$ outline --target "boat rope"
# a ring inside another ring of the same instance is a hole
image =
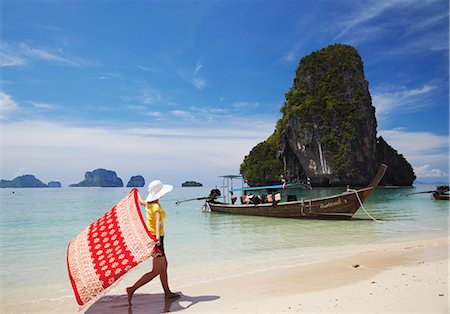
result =
[[[375,219],[373,216],[368,213],[364,206],[362,201],[361,200],[357,191],[358,190],[352,189],[351,190],[348,186],[347,191],[348,192],[353,192],[355,193],[360,205],[366,214],[374,221],[379,223],[383,223],[383,221]]]
[[[203,212],[205,213],[210,211],[210,209],[206,200],[204,204],[202,207],[202,212]]]
[[[362,208],[367,215],[374,221],[380,223],[384,223],[384,221],[378,220],[376,219],[368,213],[363,204],[357,192],[357,190],[353,189],[347,188],[347,192],[354,192]],[[433,228],[421,226],[415,226],[415,227],[426,230],[441,231],[443,231],[443,229]],[[397,223],[403,226],[408,226],[408,225],[398,222]]]

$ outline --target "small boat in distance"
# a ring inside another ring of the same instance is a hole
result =
[[[296,200],[292,201],[288,200],[280,200],[278,194],[268,194],[269,202],[262,200],[262,202],[255,204],[237,204],[234,202],[229,203],[216,201],[216,198],[208,198],[207,203],[211,212],[247,215],[286,218],[302,218],[325,219],[340,219],[347,220],[351,218],[373,191],[382,179],[387,169],[387,165],[381,164],[375,176],[369,186],[356,190],[347,189],[347,191],[340,194],[326,197],[304,200]],[[275,190],[273,186],[265,186],[267,187],[245,188],[230,190],[231,193],[239,190],[244,192],[244,197],[247,192],[259,189],[264,189],[270,193]]]
[[[432,192],[433,198],[437,200],[450,200],[449,187],[448,185],[444,185],[442,186],[437,186],[435,191]]]
[[[406,194],[406,196],[418,194],[423,194],[430,193],[432,194],[432,198],[436,200],[450,200],[450,196],[449,191],[450,190],[448,185],[443,185],[439,186],[436,186],[436,188],[435,190],[423,191]]]

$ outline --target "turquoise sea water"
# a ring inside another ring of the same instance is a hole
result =
[[[165,245],[170,266],[169,274],[172,287],[176,291],[196,282],[231,276],[241,273],[268,270],[272,268],[314,262],[335,255],[362,249],[369,244],[400,241],[405,238],[425,237],[436,234],[448,234],[448,224],[449,202],[433,200],[430,194],[404,195],[414,192],[432,190],[434,186],[419,185],[413,188],[378,188],[364,205],[367,211],[383,223],[374,222],[360,208],[351,221],[302,220],[244,216],[208,213],[201,212],[203,201],[193,201],[175,205],[175,201],[209,195],[210,188],[176,188],[160,201],[167,213]],[[130,190],[125,188],[62,188],[58,189],[0,189],[0,297],[2,306],[19,306],[42,302],[75,302],[66,271],[66,251],[68,243],[83,229],[122,199]],[[112,292],[120,293],[152,266],[148,260],[137,270],[128,275]],[[344,189],[317,189],[302,192],[304,199],[343,192]],[[151,288],[159,291],[159,281]],[[145,189],[140,194],[146,196]]]

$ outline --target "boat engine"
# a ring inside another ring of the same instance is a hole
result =
[[[219,189],[212,189],[210,192],[209,197],[208,195],[207,201],[214,201],[219,197],[221,196],[221,193]]]

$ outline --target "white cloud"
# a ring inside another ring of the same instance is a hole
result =
[[[1,91],[0,92],[0,119],[4,119],[8,117],[10,114],[18,109],[18,107],[17,103],[13,100],[11,96]]]
[[[390,130],[382,130],[378,132],[382,137],[389,141],[388,143],[396,149],[409,155],[429,154],[441,150],[448,150],[449,144],[449,137],[446,135],[439,135],[429,132],[411,132],[401,129],[394,129]]]
[[[268,123],[255,124],[254,128],[248,128],[247,124],[235,125],[230,128],[214,126],[207,128],[139,128],[135,127],[113,128],[71,126],[53,122],[35,121],[24,121],[5,124],[3,128],[4,140],[2,148],[3,178],[12,178],[19,167],[26,167],[27,171],[45,181],[55,180],[62,181],[64,185],[81,181],[86,171],[102,167],[108,169],[115,170],[122,179],[127,180],[131,175],[142,174],[146,179],[158,177],[165,181],[179,182],[194,177],[207,182],[214,182],[218,175],[237,172],[244,157],[256,144],[269,136],[272,131],[264,128]]]
[[[180,77],[185,81],[189,83],[195,87],[196,89],[201,90],[207,85],[206,80],[202,77],[201,77],[199,73],[203,66],[200,62],[200,59],[196,64],[193,72],[191,73],[186,73],[185,71],[181,70],[178,72]]]
[[[195,118],[192,113],[188,112],[189,111],[179,110],[173,110],[169,112],[174,116],[187,120],[194,120]]]
[[[200,78],[193,78],[192,80],[192,84],[199,90],[203,89],[206,85],[206,81],[204,79]]]
[[[391,56],[396,56],[407,55],[425,52],[448,51],[448,22],[448,9],[443,11],[436,8],[432,10],[434,3],[441,0],[381,0],[377,1],[364,1],[355,3],[349,13],[346,12],[341,18],[341,22],[337,22],[335,29],[339,30],[334,39],[341,41],[357,46],[366,43],[372,43],[376,41],[385,41],[393,31],[400,29],[405,31],[395,38],[395,43],[391,44],[388,49],[384,49],[380,51],[380,55]],[[405,18],[413,13],[415,18]]]
[[[14,174],[14,178],[27,174],[27,170],[26,167],[19,167],[15,173]]]
[[[163,116],[163,113],[159,112],[146,112],[145,114],[151,117],[156,118],[163,118],[164,114]]]
[[[201,69],[203,67],[201,63],[200,64],[200,60],[198,61],[197,61],[194,73],[194,75],[197,75],[198,73]]]
[[[284,55],[280,60],[281,62],[285,63],[289,63],[295,61],[297,61],[298,50],[294,48],[293,48]]]
[[[378,132],[386,141],[391,146],[395,149],[407,159],[417,171],[416,173],[417,177],[441,174],[443,176],[448,176],[449,158],[449,139],[448,135],[440,135],[429,132],[410,132],[400,129],[394,129],[392,130],[382,130]]]
[[[382,121],[386,119],[390,113],[400,108],[403,112],[408,112],[425,108],[429,108],[430,102],[428,98],[433,90],[434,91],[437,87],[436,85],[430,85],[426,84],[418,88],[408,89],[403,86],[395,87],[393,86],[377,88],[372,94],[372,100],[373,104],[376,108],[377,120]]]
[[[205,107],[201,107],[191,106],[189,109],[192,111],[199,113],[206,114],[206,115],[211,114],[215,115],[220,114],[224,114],[228,113],[228,110],[223,108]]]
[[[156,70],[150,68],[145,66],[139,65],[137,65],[137,68],[144,71],[149,72],[156,72]]]
[[[259,102],[253,102],[241,101],[237,101],[232,104],[232,106],[236,109],[241,110],[245,109],[248,110],[253,110],[257,109],[260,105]]]
[[[436,31],[431,32],[431,31],[424,34],[413,34],[410,38],[400,41],[399,44],[383,51],[383,55],[393,55],[397,56],[408,55],[418,53],[425,51],[439,52],[440,51],[448,51],[448,29],[444,30]]]
[[[140,108],[145,108],[140,106],[141,105],[162,105],[173,104],[171,99],[162,94],[162,92],[155,88],[151,86],[146,85],[140,88],[136,96],[123,96],[119,97],[124,101],[129,102],[137,102],[140,104],[138,105],[131,105],[128,107],[137,109]]]
[[[418,21],[414,21],[409,28],[405,30],[405,31],[407,35],[412,34],[414,34],[428,30],[433,27],[440,23],[448,21],[449,13],[450,12],[439,12],[438,14],[426,17],[423,19]]]
[[[348,17],[345,22],[341,25],[342,30],[335,38],[340,38],[350,33],[354,30],[382,15],[388,11],[393,9],[397,9],[410,8],[417,6],[421,6],[428,2],[434,2],[434,0],[382,0],[378,1],[366,1],[362,2],[360,6],[355,6],[356,10],[349,19]]]
[[[151,105],[155,104],[159,104],[163,102],[163,98],[161,94],[158,90],[152,88],[146,87],[148,88],[141,89],[140,94],[138,98],[142,103]]]
[[[19,48],[24,55],[38,59],[40,59],[48,61],[60,63],[73,64],[73,61],[63,56],[63,55],[62,51],[51,51],[48,49],[38,48],[34,48],[24,43],[19,44]]]
[[[431,170],[429,164],[425,164],[425,165],[414,167],[414,171],[417,177],[428,178],[433,178],[444,177],[448,176],[448,173],[443,172],[442,170],[433,168]]]
[[[20,56],[8,54],[6,52],[2,51],[0,51],[0,67],[17,66],[23,65],[26,64],[26,60]]]
[[[38,102],[32,102],[32,101],[30,102],[32,106],[38,109],[47,110],[53,110],[57,108],[58,106],[54,104]]]
[[[85,59],[80,58],[69,55],[61,49],[54,49],[43,47],[33,47],[24,42],[12,44],[5,42],[1,42],[0,55],[0,66],[4,67],[9,66],[17,66],[26,64],[31,60],[41,60],[49,62],[72,66],[86,66],[96,64],[96,62],[89,61]]]

